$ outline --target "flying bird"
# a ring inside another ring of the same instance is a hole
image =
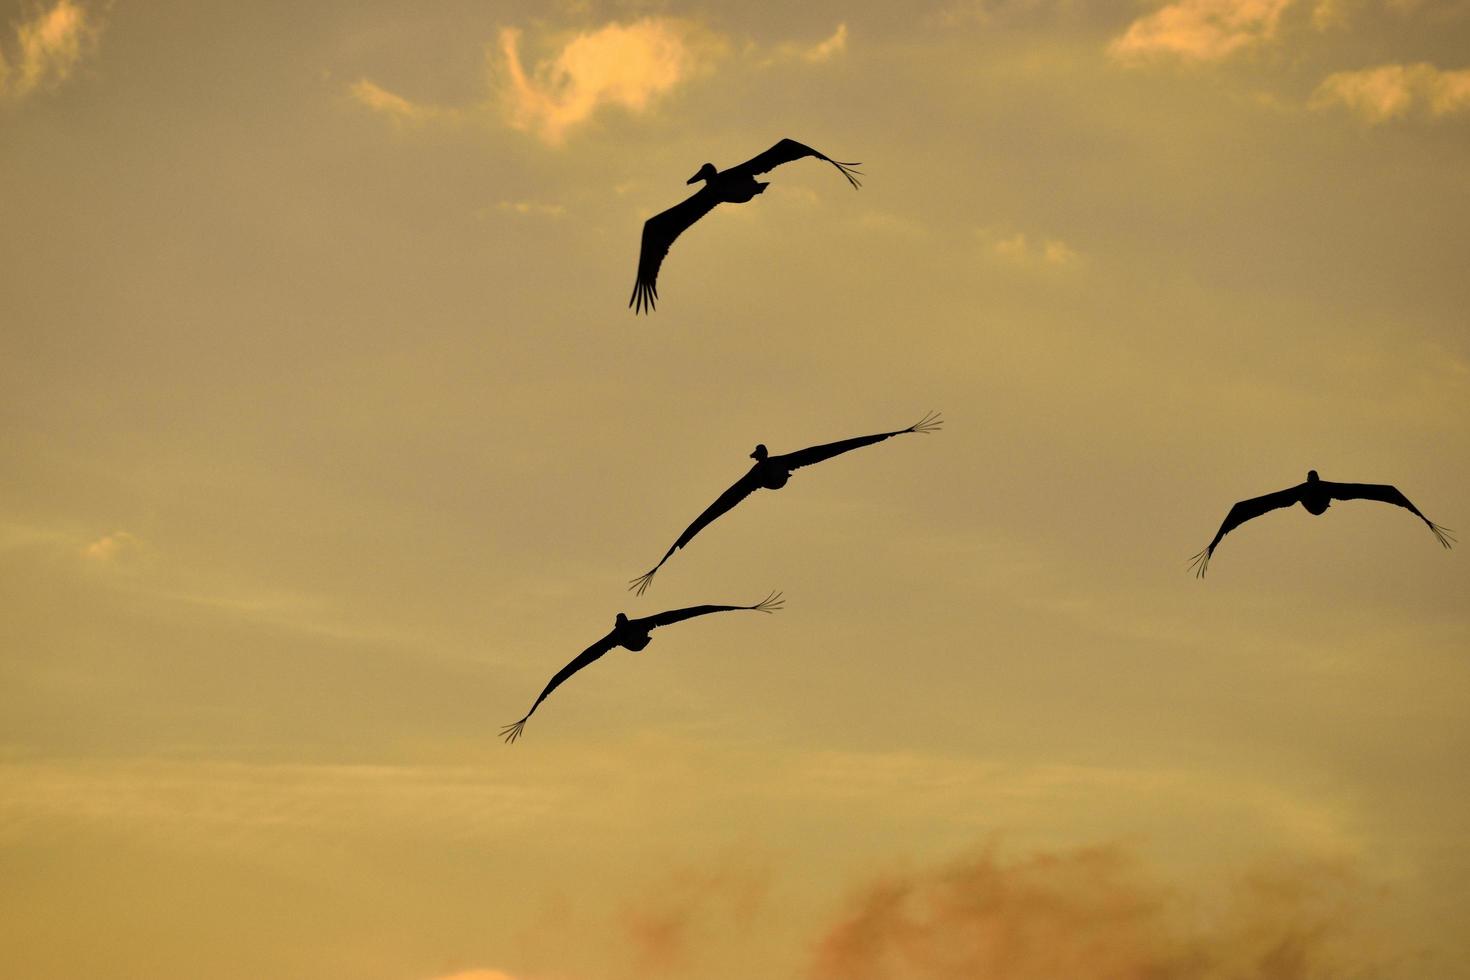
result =
[[[1320,480],[1316,471],[1308,472],[1306,482],[1287,489],[1238,502],[1231,509],[1208,547],[1193,557],[1190,562],[1198,577],[1204,577],[1211,556],[1223,537],[1242,523],[1273,510],[1299,503],[1312,515],[1319,516],[1327,510],[1333,500],[1373,500],[1397,505],[1406,509],[1421,519],[1430,529],[1442,546],[1449,549],[1454,539],[1453,532],[1429,520],[1393,485],[1338,483]]]
[[[620,646],[633,651],[642,651],[650,642],[650,634],[653,629],[696,617],[718,612],[737,610],[752,610],[770,614],[784,607],[784,601],[780,592],[773,592],[762,601],[752,606],[726,605],[703,605],[671,610],[638,619],[630,619],[622,612],[618,613],[611,631],[584,651],[555,675],[545,687],[524,717],[500,730],[499,734],[510,744],[519,738],[527,721],[537,708],[557,687],[574,674],[615,648]]]
[[[783,139],[769,149],[741,164],[720,172],[708,161],[686,183],[706,182],[702,188],[684,201],[647,220],[644,226],[636,282],[629,304],[636,312],[653,311],[658,296],[656,282],[660,267],[674,241],[686,230],[720,203],[747,203],[766,189],[768,183],[755,180],[755,175],[767,173],[779,165],[810,156],[830,163],[839,170],[854,188],[861,187],[857,178],[862,172],[852,169],[862,164],[835,161],[814,149],[790,139]]]
[[[641,596],[661,566],[678,550],[683,547],[706,526],[733,508],[757,489],[764,488],[775,490],[783,487],[795,470],[898,435],[912,433],[928,434],[943,426],[939,413],[931,412],[907,428],[820,445],[778,456],[770,456],[765,444],[758,444],[750,455],[756,462],[747,473],[738,480],[690,524],[655,566],[648,572],[630,581],[629,588]]]

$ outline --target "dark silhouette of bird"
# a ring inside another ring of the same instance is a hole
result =
[[[752,610],[770,614],[782,608],[785,604],[780,592],[773,592],[763,600],[752,606],[728,605],[703,605],[671,610],[638,619],[631,619],[621,612],[617,614],[612,630],[560,670],[548,683],[523,718],[502,728],[499,733],[509,745],[519,738],[526,722],[539,706],[557,687],[574,674],[619,646],[637,652],[649,646],[651,630],[696,617],[718,612],[738,610]]]
[[[1454,540],[1452,531],[1434,523],[1424,516],[1402,492],[1390,485],[1339,483],[1320,480],[1316,471],[1308,472],[1307,481],[1293,487],[1236,503],[1231,509],[1208,547],[1193,557],[1190,562],[1198,577],[1203,577],[1213,552],[1225,535],[1242,523],[1273,510],[1299,503],[1312,515],[1319,516],[1326,512],[1333,500],[1375,500],[1403,507],[1421,519],[1430,529],[1442,546],[1449,548]]]
[[[755,491],[762,488],[775,490],[783,487],[795,470],[898,435],[912,433],[928,434],[943,426],[939,413],[931,412],[907,428],[820,445],[778,456],[770,456],[765,444],[758,444],[750,455],[756,462],[747,473],[738,480],[690,524],[655,566],[648,572],[630,581],[629,588],[641,596],[661,566],[678,550],[683,547],[705,527],[730,510]]]
[[[644,226],[636,282],[629,304],[637,313],[654,309],[658,296],[656,283],[660,267],[674,241],[687,229],[721,203],[747,203],[766,189],[768,183],[755,180],[756,175],[765,173],[784,163],[811,156],[830,163],[838,169],[855,189],[861,186],[856,177],[862,174],[853,168],[862,164],[836,161],[805,145],[790,139],[783,139],[772,147],[746,162],[722,171],[707,162],[686,183],[705,182],[704,187],[686,200],[647,220]]]

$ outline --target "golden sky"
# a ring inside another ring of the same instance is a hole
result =
[[[1200,582],[1185,567],[1234,503],[1304,479],[1394,483],[1438,523],[1470,527],[1470,4],[1462,0],[927,0],[918,4],[244,3],[6,0],[0,39],[0,975],[14,977],[588,980],[675,977],[817,980],[1469,978],[1470,565],[1403,510],[1369,502],[1273,513],[1233,531]],[[642,220],[680,200],[700,163],[733,166],[785,136],[865,166],[861,192],[816,160],[783,166],[753,204],[720,208],[680,240],[664,265],[655,315],[628,311]],[[748,464],[757,441],[777,452],[910,424],[934,408],[946,428],[843,455],[745,502],[676,555],[641,599],[623,591]],[[748,603],[784,589],[784,612],[710,617],[661,631],[643,654],[617,650],[558,689],[509,748],[494,735],[614,619],[698,603]]]

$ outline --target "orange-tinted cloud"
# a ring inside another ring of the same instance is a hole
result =
[[[57,0],[55,6],[16,26],[18,53],[13,63],[7,60],[4,51],[0,49],[0,97],[22,98],[41,88],[53,87],[69,78],[77,64],[96,42],[97,30],[85,10],[69,0]]]
[[[595,31],[575,35],[553,57],[526,71],[519,53],[521,32],[514,28],[503,29],[498,40],[508,84],[503,94],[511,126],[534,133],[552,146],[562,143],[569,129],[590,119],[601,106],[612,105],[633,113],[646,112],[654,101],[694,74],[700,57],[687,24],[667,18],[647,18],[628,24],[611,23]]]
[[[989,980],[1031,980],[1054,977],[1072,980],[1178,980],[1292,980],[1351,975],[1371,976],[1377,955],[1354,918],[1363,890],[1342,868],[1320,865],[1284,865],[1240,879],[1224,896],[1193,895],[1158,885],[1144,876],[1137,862],[1118,847],[1099,847],[1003,863],[992,853],[940,868],[892,876],[873,883],[852,900],[844,917],[816,944],[809,980],[959,980],[983,976]]]
[[[117,530],[85,545],[81,550],[82,557],[101,563],[111,562],[130,552],[134,551],[142,544],[138,538],[125,530]]]
[[[1416,110],[1431,117],[1470,113],[1470,69],[1443,71],[1426,62],[1410,65],[1389,64],[1367,69],[1334,73],[1326,78],[1315,91],[1310,101],[1312,108],[1323,109],[1341,105],[1373,125],[1405,116]]]
[[[417,104],[364,78],[353,84],[350,89],[351,94],[358,102],[399,122],[416,122],[435,117],[444,115],[447,111],[437,107]]]
[[[630,945],[639,973],[687,971],[712,931],[733,928],[744,933],[765,902],[769,885],[766,874],[733,866],[704,871],[688,870],[667,877],[653,894],[624,908],[621,915],[623,932]]]
[[[1281,15],[1292,0],[1178,0],[1134,22],[1109,45],[1109,52],[1117,60],[1131,64],[1158,57],[1169,57],[1196,62],[1219,61],[1246,48],[1268,41],[1275,36]]]

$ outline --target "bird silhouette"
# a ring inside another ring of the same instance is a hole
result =
[[[1395,486],[1387,485],[1330,482],[1321,480],[1315,470],[1310,470],[1306,481],[1293,487],[1236,503],[1231,509],[1208,547],[1191,558],[1190,564],[1198,577],[1203,577],[1213,553],[1223,537],[1242,523],[1273,510],[1299,503],[1312,515],[1319,516],[1327,510],[1333,500],[1373,500],[1393,504],[1405,508],[1425,522],[1442,546],[1449,548],[1454,540],[1452,531],[1429,520]]]
[[[547,684],[524,717],[512,724],[503,727],[499,733],[510,745],[521,736],[525,724],[540,704],[560,685],[578,671],[594,662],[613,649],[620,646],[633,651],[642,651],[651,641],[650,636],[651,630],[692,618],[718,612],[738,610],[753,610],[770,614],[785,606],[780,592],[773,592],[763,600],[752,606],[728,605],[703,605],[671,610],[638,619],[629,619],[622,611],[617,614],[612,630],[560,670]]]
[[[758,444],[750,455],[757,461],[747,473],[738,480],[690,524],[655,566],[644,574],[630,581],[629,588],[642,596],[660,567],[678,550],[682,548],[705,527],[734,507],[757,489],[781,489],[796,469],[818,463],[844,453],[885,440],[893,436],[910,433],[928,434],[943,426],[939,413],[931,412],[907,428],[820,445],[778,456],[770,456],[765,444]]]
[[[636,282],[629,304],[637,313],[654,310],[657,298],[657,277],[662,263],[674,241],[686,230],[720,203],[746,203],[764,191],[769,184],[755,180],[756,175],[765,173],[782,164],[810,156],[833,164],[856,189],[861,186],[856,177],[862,173],[853,169],[861,164],[836,161],[805,145],[790,139],[783,139],[772,147],[746,162],[722,171],[707,162],[686,183],[706,182],[702,188],[684,201],[648,219],[644,226]]]

